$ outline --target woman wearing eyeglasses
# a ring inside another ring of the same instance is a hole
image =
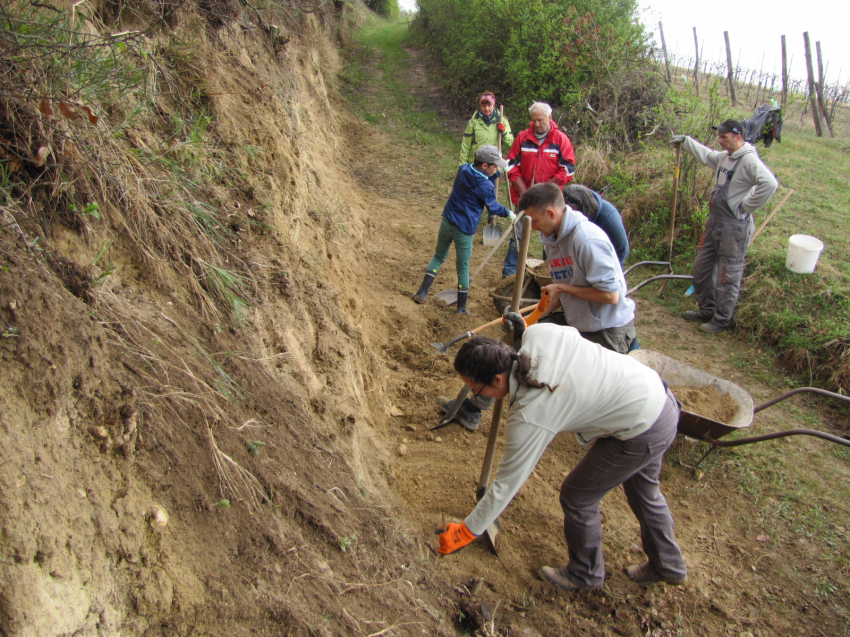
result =
[[[481,535],[505,509],[536,466],[549,443],[560,432],[573,431],[581,445],[590,445],[586,454],[565,478],[560,493],[569,560],[564,568],[541,567],[541,578],[564,590],[581,590],[601,587],[605,579],[599,503],[607,492],[622,484],[631,509],[640,523],[642,544],[648,561],[628,568],[627,576],[644,586],[659,581],[680,585],[687,580],[687,569],[680,549],[675,540],[672,517],[658,484],[664,453],[675,438],[680,407],[657,373],[633,359],[583,339],[575,328],[539,323],[522,332],[521,318],[509,315],[523,344],[518,352],[499,341],[480,336],[472,338],[459,350],[453,366],[463,381],[479,396],[507,399],[511,407],[505,430],[504,450],[493,485],[462,524],[451,524],[440,536],[440,553],[452,553]]]

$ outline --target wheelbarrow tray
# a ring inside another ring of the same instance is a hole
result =
[[[737,405],[736,413],[729,423],[719,422],[704,416],[684,410],[681,411],[678,427],[680,433],[705,442],[712,442],[734,431],[748,428],[753,421],[754,405],[752,398],[746,391],[736,384],[685,364],[665,355],[645,349],[633,350],[629,355],[657,372],[669,387],[688,386],[700,388],[712,386],[721,394],[730,394]]]

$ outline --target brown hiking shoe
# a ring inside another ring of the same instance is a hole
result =
[[[558,569],[552,567],[542,566],[538,573],[543,580],[563,590],[570,591],[575,591],[596,589],[601,587],[587,586],[579,586],[572,582],[567,576],[566,567]]]
[[[659,582],[663,582],[674,585],[681,585],[686,583],[687,579],[687,575],[677,578],[665,578],[657,572],[650,562],[647,562],[642,564],[629,566],[626,570],[627,576],[636,583],[646,586]]]

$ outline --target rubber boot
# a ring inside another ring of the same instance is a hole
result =
[[[417,293],[414,294],[412,298],[416,303],[421,304],[424,302],[429,290],[435,279],[436,274],[428,272],[426,273]]]
[[[457,308],[456,312],[459,314],[469,314],[469,312],[466,308],[468,297],[469,288],[458,288]]]

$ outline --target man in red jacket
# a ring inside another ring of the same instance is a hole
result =
[[[513,205],[517,204],[521,195],[532,185],[541,183],[552,182],[562,188],[574,178],[575,168],[575,154],[569,137],[559,129],[551,117],[552,109],[547,103],[534,102],[529,109],[531,120],[530,127],[517,135],[508,155],[509,168],[507,175],[511,185],[511,198]],[[511,236],[503,267],[503,278],[516,273],[518,257],[515,238]]]

